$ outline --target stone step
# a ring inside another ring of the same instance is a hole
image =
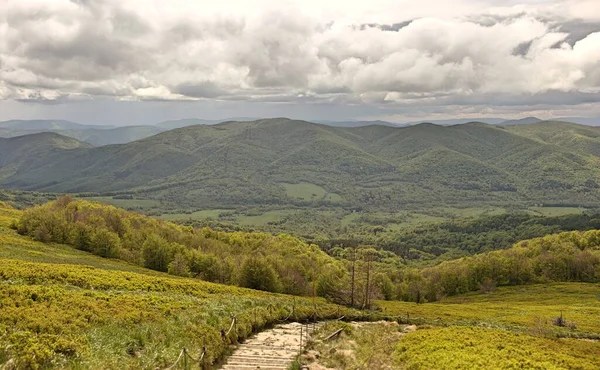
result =
[[[235,356],[238,355],[244,357],[258,357],[262,356],[273,359],[293,359],[298,353],[298,351],[281,353],[276,351],[245,351],[243,352],[236,352]]]
[[[255,366],[278,366],[287,367],[289,363],[288,361],[271,361],[249,362],[227,361],[226,365],[230,365]]]
[[[295,352],[299,351],[299,343],[295,346],[296,348],[288,346],[271,346],[260,344],[251,344],[247,343],[240,346],[239,349],[242,350],[246,349],[251,350],[269,350],[291,352]]]
[[[237,354],[237,353],[232,355],[228,358],[229,360],[234,359],[237,361],[244,361],[242,360],[252,361],[264,359],[265,360],[273,360],[275,361],[280,360],[285,361],[289,359],[293,359],[296,355],[282,356],[270,356],[262,354],[255,355],[249,354],[243,355],[245,354]]]
[[[260,357],[252,358],[237,357],[235,358],[229,358],[226,363],[230,364],[231,363],[255,364],[262,363],[274,363],[283,364],[287,363],[291,360],[293,360],[293,358],[288,358],[290,359],[284,358],[277,359],[267,358],[258,358]]]
[[[227,364],[220,368],[226,370],[246,370],[251,369],[272,370],[286,370],[289,368],[286,366],[264,366],[242,365],[227,365]]]
[[[239,345],[221,368],[225,370],[248,370],[252,369],[273,370],[287,370],[294,361],[300,350],[300,342],[304,346],[312,333],[322,325],[321,323],[304,325],[297,323],[286,323],[269,330],[259,333],[245,342]],[[302,340],[299,339],[302,332]]]

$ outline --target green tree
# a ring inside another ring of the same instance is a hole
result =
[[[148,236],[142,247],[145,267],[159,271],[167,272],[169,264],[171,261],[171,253],[169,243],[164,239],[159,236],[152,234]]]
[[[278,292],[280,285],[279,279],[274,269],[265,258],[252,256],[245,260],[241,267],[240,285],[248,288],[272,292]]]
[[[190,276],[190,271],[188,258],[186,257],[184,253],[178,252],[174,256],[172,261],[168,264],[168,273],[174,275],[188,277]]]
[[[115,258],[119,256],[120,244],[120,240],[118,235],[105,229],[99,229],[94,232],[91,237],[90,242],[90,246],[91,252],[97,255],[104,257]]]

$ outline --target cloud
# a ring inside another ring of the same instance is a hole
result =
[[[29,101],[63,101],[89,99],[142,100],[201,100],[311,103],[316,104],[368,104],[388,107],[496,104],[589,104],[600,92],[600,7],[596,0],[559,1],[425,0],[419,5],[405,1],[377,0],[370,4],[354,2],[283,1],[275,8],[270,1],[224,1],[214,4],[179,1],[119,1],[115,0],[73,1],[9,0],[0,4],[0,98]]]

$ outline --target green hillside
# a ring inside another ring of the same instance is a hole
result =
[[[26,129],[17,127],[9,128],[4,128],[0,127],[0,137],[8,138],[13,137],[28,135],[45,132],[52,132],[84,142],[94,146],[100,146],[116,144],[123,144],[142,139],[159,133],[166,130],[153,126],[130,126],[114,128],[91,128],[81,125],[83,128],[75,128],[71,129],[61,128],[52,128]]]
[[[292,236],[258,233],[217,231],[209,228],[192,229],[104,205],[64,197],[45,205],[20,211],[0,202],[0,365],[10,368],[165,368],[174,363],[183,346],[197,358],[206,347],[206,364],[215,363],[227,353],[230,344],[282,319],[305,320],[318,315],[322,320],[345,314],[347,319],[391,320],[418,324],[421,330],[407,336],[407,344],[415,341],[425,349],[417,353],[393,341],[380,348],[397,348],[386,357],[396,365],[409,364],[415,368],[427,368],[438,359],[435,348],[451,345],[453,336],[466,346],[470,339],[482,352],[466,358],[480,362],[504,343],[509,351],[521,350],[512,361],[543,367],[559,363],[593,369],[598,343],[561,339],[559,344],[553,337],[598,339],[597,288],[600,277],[600,231],[570,232],[524,241],[508,249],[465,258],[422,269],[404,268],[393,255],[367,247],[357,248],[355,304],[361,305],[370,298],[398,299],[412,302],[376,302],[383,311],[361,313],[326,302],[321,298],[302,298],[316,293],[331,300],[347,303],[350,295],[351,247],[336,259]],[[372,349],[373,339],[386,333],[391,324],[376,324],[387,329],[368,334],[369,342],[358,329],[353,345]],[[242,288],[235,285],[297,294],[297,297]],[[552,324],[562,312],[566,321]],[[552,352],[544,349],[548,346],[557,346]],[[233,314],[238,324],[231,326]],[[327,350],[324,359],[334,353]],[[560,353],[559,360],[550,353]]]
[[[506,129],[514,133],[545,143],[571,149],[579,152],[592,154],[596,156],[600,156],[600,127],[579,125],[566,122],[552,122],[542,122],[533,124],[507,127]]]
[[[473,123],[446,127],[427,124],[404,127],[370,126],[353,128],[333,127],[285,119],[270,119],[251,122],[231,122],[214,125],[198,125],[172,130],[129,144],[46,153],[37,151],[31,155],[26,151],[16,160],[22,162],[35,155],[37,159],[23,171],[5,171],[13,163],[6,159],[0,168],[0,185],[8,188],[60,192],[124,193],[159,200],[167,208],[234,208],[249,205],[276,207],[340,207],[391,211],[400,208],[429,208],[443,205],[512,205],[553,204],[595,206],[600,205],[600,159],[596,154],[593,138],[576,147],[564,140],[543,138],[530,132],[536,127],[547,123],[502,127]],[[336,196],[299,197],[291,195],[287,184],[308,184]],[[573,128],[574,124],[548,123]],[[20,144],[26,148],[32,145],[23,139]],[[2,141],[0,151],[7,145]]]
[[[65,368],[82,369],[165,368],[173,364],[184,346],[193,357],[199,357],[205,344],[207,365],[216,361],[228,351],[229,345],[280,319],[302,320],[312,316],[316,309],[320,317],[331,318],[344,314],[355,318],[355,312],[327,303],[323,300],[279,295],[169,275],[117,260],[99,257],[63,244],[45,244],[20,235],[9,228],[22,216],[22,212],[10,208],[0,202],[0,366],[4,368]],[[237,324],[223,336],[231,325],[231,315],[235,315]]]
[[[349,324],[336,322],[325,325],[318,333],[309,346],[312,351],[303,356],[303,362],[309,364],[318,363],[324,367],[345,370],[374,369],[597,369],[600,365],[600,342],[594,339],[600,338],[600,323],[596,318],[600,313],[597,284],[570,283],[499,288],[489,293],[473,293],[447,298],[440,302],[427,304],[381,301],[377,302],[385,314],[398,318],[396,323],[384,322]],[[340,337],[335,340],[324,339],[337,329],[343,329]]]

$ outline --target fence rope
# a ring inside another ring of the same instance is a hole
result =
[[[206,352],[206,349],[203,349],[203,351],[198,359],[197,359],[190,355],[188,351],[186,349],[185,354],[185,355],[191,359],[191,360],[200,364],[204,357]]]
[[[192,356],[187,350],[184,346],[174,364],[169,367],[164,370],[171,370],[175,368],[184,357],[186,357],[202,366],[202,362],[204,358],[206,353],[206,349],[203,345],[203,350],[199,358],[197,359]]]
[[[174,364],[167,368],[165,369],[168,370],[174,369],[177,364],[178,364],[185,352],[185,348],[183,349],[182,349],[177,359]]]
[[[226,333],[225,336],[226,337],[228,336],[233,328],[236,321],[236,316],[232,316],[232,321],[230,327]]]
[[[285,318],[281,320],[278,320],[282,322],[288,321],[289,317],[290,318],[294,311],[292,310],[291,309],[289,315]]]

